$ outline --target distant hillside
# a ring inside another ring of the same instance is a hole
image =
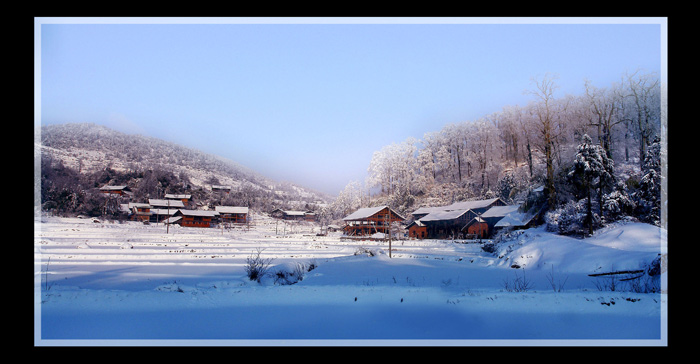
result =
[[[300,208],[308,204],[322,205],[329,202],[333,198],[322,193],[301,186],[271,180],[250,169],[228,159],[151,137],[121,133],[103,126],[89,123],[51,125],[41,126],[40,143],[34,147],[41,149],[42,155],[62,162],[64,166],[76,171],[81,175],[99,172],[107,168],[120,173],[154,170],[167,171],[187,182],[187,189],[194,190],[210,191],[212,184],[231,186],[233,192],[244,190],[254,191],[258,197],[266,199],[260,206]]]

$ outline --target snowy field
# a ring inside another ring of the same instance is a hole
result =
[[[629,223],[607,228],[584,240],[553,235],[540,228],[528,230],[499,245],[495,254],[483,252],[481,244],[434,240],[392,241],[391,258],[387,241],[342,241],[338,235],[316,236],[320,229],[310,224],[291,225],[257,215],[251,228],[200,229],[131,222],[121,223],[89,219],[44,217],[35,221],[35,346],[92,345],[162,346],[275,345],[488,346],[492,345],[667,346],[667,293],[638,293],[616,276],[590,277],[593,273],[645,269],[659,254],[666,255],[666,232],[647,224]],[[245,261],[259,253],[261,258],[270,260],[269,275],[258,282],[248,280]],[[303,268],[298,282],[284,275],[298,267]],[[665,288],[666,271],[663,259],[660,287]]]

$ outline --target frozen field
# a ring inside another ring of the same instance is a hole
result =
[[[666,254],[666,233],[651,225],[632,223],[611,227],[584,241],[555,235],[533,228],[502,245],[496,255],[484,252],[479,244],[432,240],[393,241],[390,259],[387,242],[341,240],[339,235],[316,236],[320,229],[312,224],[286,224],[256,214],[252,227],[231,229],[166,227],[160,224],[118,223],[88,219],[45,217],[35,223],[35,345],[666,345],[666,293],[634,293],[616,281],[615,291],[609,290],[611,281],[588,276],[592,273],[643,269],[660,254]],[[259,283],[246,278],[246,260],[257,253],[271,261],[269,275]],[[304,267],[302,279],[293,285],[279,278],[282,272],[292,272],[297,265]],[[660,280],[664,288],[665,272]]]

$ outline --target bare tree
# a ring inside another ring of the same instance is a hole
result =
[[[660,129],[660,85],[658,76],[654,74],[643,74],[639,71],[637,71],[627,76],[627,98],[630,103],[628,110],[627,120],[630,121],[639,143],[640,168],[646,153],[646,149]]]
[[[554,206],[556,201],[554,183],[554,157],[553,153],[554,131],[554,91],[558,88],[554,81],[557,77],[551,74],[547,74],[540,79],[532,79],[535,87],[530,93],[535,96],[538,102],[532,105],[533,113],[538,121],[537,126],[542,138],[542,142],[544,151],[546,168],[546,183],[548,199],[550,206]]]

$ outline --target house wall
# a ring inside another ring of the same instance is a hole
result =
[[[489,232],[489,228],[487,223],[483,222],[475,222],[467,228],[467,233],[470,234],[484,238],[488,236]]]
[[[422,239],[427,237],[427,227],[423,226],[418,226],[414,225],[409,228],[409,237],[414,238]]]
[[[183,216],[181,224],[181,226],[192,227],[210,227],[211,219],[210,217],[192,216]]]
[[[219,217],[225,222],[232,223],[246,223],[247,221],[247,214],[241,213],[233,213],[231,214],[223,214]]]

